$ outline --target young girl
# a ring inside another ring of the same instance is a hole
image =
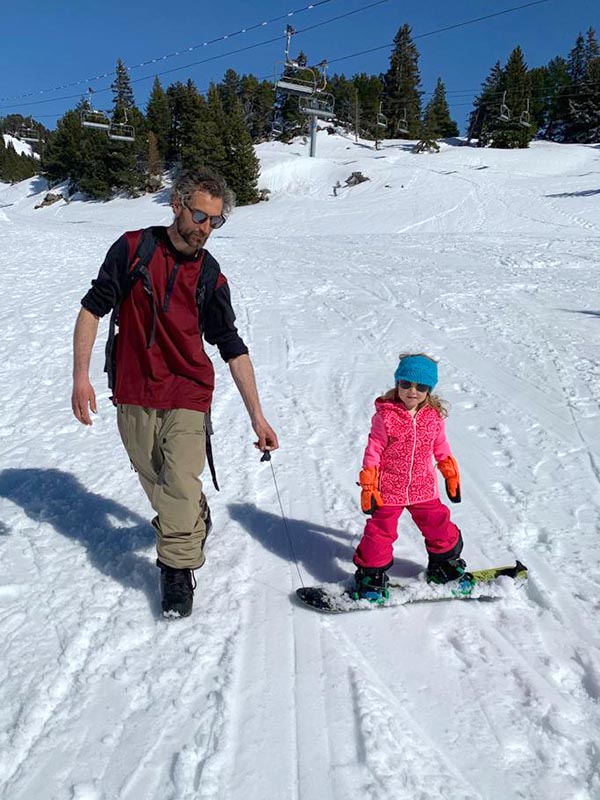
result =
[[[437,362],[424,354],[402,354],[394,375],[396,387],[375,401],[376,412],[373,418],[360,474],[361,506],[364,513],[371,514],[353,559],[358,569],[355,574],[355,597],[364,598],[377,602],[388,596],[386,570],[393,564],[393,545],[397,537],[397,522],[406,507],[424,537],[429,559],[426,580],[436,583],[445,583],[465,576],[465,561],[459,557],[463,547],[461,532],[451,520],[449,509],[439,499],[438,484],[433,465],[434,459],[446,483],[446,492],[451,502],[457,503],[461,501],[459,469],[446,438],[444,419],[448,414],[438,397],[431,393],[438,381]]]

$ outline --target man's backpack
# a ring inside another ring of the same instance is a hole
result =
[[[142,230],[133,258],[128,265],[127,282],[120,299],[113,309],[110,319],[108,336],[105,351],[105,363],[104,370],[107,374],[109,389],[114,390],[116,382],[116,355],[118,334],[116,330],[118,325],[120,308],[138,280],[142,280],[144,290],[155,305],[155,300],[148,266],[158,245],[157,233],[153,227]],[[220,272],[220,268],[214,259],[205,259],[202,265],[196,291],[196,300],[199,318],[199,335],[201,335],[201,326],[205,311],[213,295]],[[212,429],[209,410],[206,415],[206,446],[207,458],[214,486],[219,491],[212,454],[211,440]],[[154,321],[149,346],[153,344],[154,340],[156,317],[156,308],[154,305]]]

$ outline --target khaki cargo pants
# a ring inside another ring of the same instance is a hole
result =
[[[157,516],[152,521],[156,534],[157,553],[161,562],[170,567],[196,569],[202,566],[205,560],[203,548],[207,533],[206,526],[208,507],[200,478],[205,464],[206,452],[205,414],[201,412],[185,409],[160,410],[131,405],[117,405],[117,412],[119,433],[132,464]]]

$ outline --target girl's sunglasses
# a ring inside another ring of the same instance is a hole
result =
[[[203,224],[208,219],[210,222],[210,227],[213,229],[218,229],[225,223],[226,219],[223,215],[218,215],[210,216],[200,209],[192,209],[187,205],[185,206],[190,212],[192,220],[195,224]]]
[[[416,383],[406,380],[399,380],[399,386],[403,389],[409,389],[413,386],[415,386],[418,392],[426,392],[430,390],[430,387],[426,384]]]

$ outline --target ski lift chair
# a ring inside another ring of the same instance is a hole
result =
[[[132,125],[125,123],[113,123],[110,124],[108,131],[108,135],[109,139],[116,141],[131,142],[135,142],[135,131]]]
[[[295,60],[290,57],[291,40],[293,35],[296,31],[291,25],[286,24],[286,37],[285,62],[280,62],[275,65],[275,72],[281,76],[274,79],[275,89],[291,95],[308,96],[313,95],[317,89],[317,80],[314,71],[306,66],[306,63]],[[300,78],[296,73],[299,71],[310,74]]]
[[[530,113],[529,109],[530,103],[529,98],[526,102],[526,109],[522,111],[521,116],[520,114],[519,122],[522,126],[526,127],[530,127],[531,125]]]
[[[81,112],[81,125],[85,128],[100,130],[109,130],[111,126],[110,120],[104,112],[89,109]]]
[[[333,95],[326,93],[320,93],[312,96],[299,99],[299,109],[301,113],[321,119],[330,120],[335,117],[334,105],[335,101]]]
[[[407,113],[406,108],[403,112],[402,116],[399,120],[396,127],[396,133],[408,134],[409,132],[408,128]]]
[[[501,121],[508,122],[511,118],[511,113],[506,103],[506,92],[504,92],[502,102],[500,106],[500,111],[498,119]]]
[[[282,117],[278,116],[273,118],[271,129],[274,136],[281,136],[284,132],[284,121]]]
[[[42,141],[40,136],[38,132],[33,128],[21,128],[18,133],[18,138],[22,141],[30,143],[38,143]]]
[[[86,106],[81,113],[81,121],[82,127],[99,130],[109,130],[110,126],[110,119],[104,112],[95,110],[92,101],[94,90],[90,86],[87,91],[88,97],[87,96]]]
[[[290,65],[286,64],[280,78],[275,81],[275,89],[288,94],[307,97],[315,94],[317,90],[317,81],[316,76],[313,70],[309,68],[302,68],[302,77],[298,75],[292,74],[299,69],[295,66],[291,66],[292,72],[289,72]],[[287,67],[288,73],[284,72]]]

